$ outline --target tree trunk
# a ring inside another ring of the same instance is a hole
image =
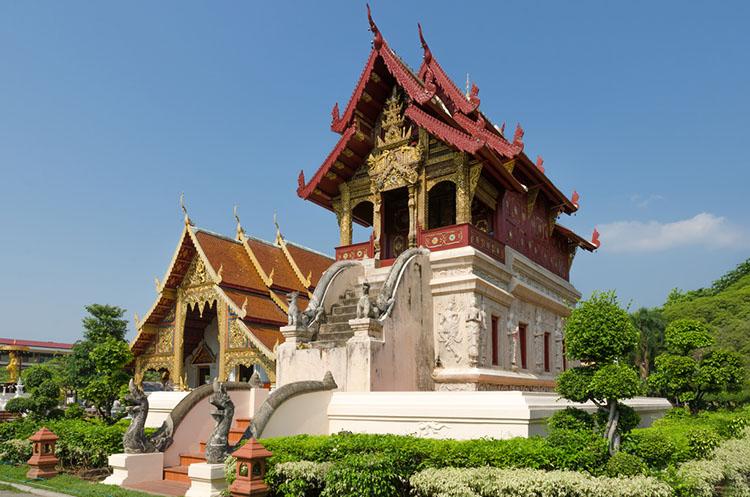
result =
[[[618,404],[617,401],[608,401],[609,412],[609,416],[605,431],[606,436],[609,443],[609,455],[611,456],[619,450],[620,442],[620,435],[617,430],[619,419],[619,412],[617,408]]]

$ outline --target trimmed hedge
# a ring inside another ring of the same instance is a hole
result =
[[[122,440],[130,420],[123,420],[113,425],[108,425],[98,420],[68,419],[63,418],[55,419],[38,420],[28,417],[0,424],[0,455],[3,461],[22,463],[29,459],[23,446],[28,446],[29,455],[31,443],[26,439],[45,426],[58,436],[55,453],[64,467],[98,468],[107,466],[108,455],[123,452]]]
[[[470,468],[444,468],[440,469],[427,469],[411,477],[410,481],[416,497],[525,497],[529,496],[552,497],[669,497],[672,493],[669,485],[654,478],[639,476],[628,478],[593,477],[585,473],[566,471],[544,471],[528,469]]]

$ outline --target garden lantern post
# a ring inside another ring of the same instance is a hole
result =
[[[265,497],[270,490],[264,482],[264,477],[266,473],[267,467],[266,459],[273,454],[264,448],[255,438],[251,438],[239,449],[232,454],[237,460],[236,479],[229,488],[232,497]]]
[[[47,428],[43,427],[28,439],[33,442],[33,452],[32,456],[27,462],[30,468],[26,475],[29,478],[42,478],[47,479],[56,476],[58,473],[55,467],[59,461],[54,455],[56,440],[60,438]]]

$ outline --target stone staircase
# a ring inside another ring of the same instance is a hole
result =
[[[358,301],[362,294],[362,282],[367,281],[370,285],[369,295],[372,301],[376,299],[391,267],[384,267],[375,269],[367,269],[356,290],[347,290],[343,295],[339,296],[339,301],[332,305],[330,314],[326,323],[321,324],[316,340],[310,344],[315,348],[331,348],[345,346],[347,340],[354,334],[349,325],[349,320],[356,318],[356,310]]]

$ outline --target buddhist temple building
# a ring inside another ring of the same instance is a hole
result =
[[[177,389],[193,388],[214,380],[247,380],[253,371],[258,371],[264,383],[276,383],[275,349],[284,339],[278,329],[287,323],[287,293],[299,291],[299,305],[303,310],[323,271],[333,262],[330,257],[286,241],[277,226],[277,236],[274,243],[247,236],[237,219],[236,237],[227,237],[193,226],[186,212],[184,229],[165,276],[161,281],[156,280],[157,298],[142,320],[136,315],[137,336],[130,345],[135,358],[135,374],[137,381],[142,382],[144,373],[149,370],[168,374]]]
[[[579,208],[577,191],[563,194],[547,176],[541,157],[530,159],[523,144],[524,131],[519,124],[510,135],[481,111],[478,85],[462,90],[444,73],[419,29],[424,63],[414,72],[394,53],[370,16],[373,48],[345,109],[333,106],[331,129],[341,137],[309,181],[299,173],[297,195],[335,213],[341,236],[334,255],[337,261],[363,261],[364,273],[356,280],[371,286],[384,279],[389,266],[406,250],[422,247],[429,250],[429,263],[420,263],[429,273],[429,294],[422,297],[423,312],[431,316],[421,323],[435,342],[413,354],[435,353],[429,358],[431,382],[420,373],[417,383],[392,379],[382,384],[375,378],[391,365],[372,370],[370,381],[346,383],[347,372],[333,372],[340,388],[368,390],[440,389],[446,390],[553,390],[555,376],[565,368],[563,320],[581,295],[569,281],[571,265],[578,249],[592,251],[599,247],[596,230],[590,242],[559,223],[562,215],[570,215]],[[323,325],[306,346],[330,355],[335,347],[344,347],[345,339],[356,335],[353,328],[347,336],[340,318],[337,325]],[[303,346],[285,349],[284,369],[295,372],[287,380],[301,379],[302,364],[319,370],[339,363],[333,359],[317,363]],[[324,312],[340,316],[352,312],[352,302],[366,290],[356,287]],[[353,244],[352,223],[371,228],[370,240]],[[408,332],[395,323],[395,338]],[[309,378],[318,378],[320,371],[310,371]],[[394,312],[387,319],[403,319]]]

